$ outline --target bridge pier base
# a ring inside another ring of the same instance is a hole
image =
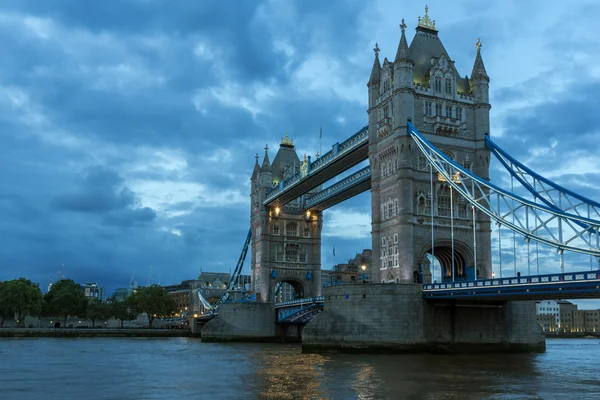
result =
[[[325,309],[311,320],[302,333],[303,352],[354,352],[377,353],[407,353],[436,352],[453,353],[528,352],[545,351],[545,339],[535,319],[535,304],[531,302],[462,303],[454,302],[433,303],[423,300],[422,286],[417,284],[368,284],[335,286],[324,289]]]
[[[236,341],[242,341],[246,342],[255,341],[274,341],[276,336],[275,310],[273,303],[222,303],[218,309],[218,316],[207,323],[202,329],[201,333],[202,341],[211,342]]]

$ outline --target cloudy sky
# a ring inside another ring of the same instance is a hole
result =
[[[410,40],[425,4],[405,1],[299,1],[35,0],[0,0],[0,38],[4,50],[0,70],[0,280],[26,276],[44,286],[63,274],[80,282],[95,281],[109,289],[126,286],[134,270],[137,282],[171,284],[197,276],[200,270],[227,271],[234,267],[249,225],[249,181],[256,152],[263,156],[265,143],[275,150],[287,129],[301,154],[319,151],[318,131],[323,126],[323,148],[356,132],[366,122],[367,86],[376,41],[383,56],[393,59],[400,36],[399,23],[405,17]],[[500,145],[538,171],[595,199],[600,198],[598,145],[600,137],[597,93],[600,89],[600,43],[593,37],[600,14],[598,2],[496,1],[429,1],[429,10],[445,46],[462,76],[470,73],[475,54],[474,42],[481,37],[484,62],[491,79],[492,135]],[[326,212],[323,245],[323,267],[344,261],[370,245],[370,198],[368,192]]]

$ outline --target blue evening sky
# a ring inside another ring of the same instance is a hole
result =
[[[248,228],[250,178],[256,152],[263,156],[266,142],[274,150],[288,129],[301,156],[319,151],[319,127],[323,126],[323,149],[355,132],[366,122],[367,82],[372,64],[374,43],[379,42],[382,57],[394,58],[400,35],[399,22],[405,17],[410,42],[419,16],[423,16],[425,3],[402,1],[298,1],[47,0],[1,0],[0,5],[0,40],[5,51],[0,63],[0,280],[25,276],[45,287],[63,273],[78,282],[97,282],[109,290],[127,285],[133,271],[138,282],[169,284],[196,277],[200,270],[227,271],[234,268]],[[594,1],[436,1],[429,1],[429,16],[436,21],[439,35],[461,75],[471,74],[477,37],[483,42],[482,54],[491,82],[491,133],[497,143],[541,173],[596,200],[600,199],[599,125],[600,43],[594,37],[600,17],[600,4]],[[370,196],[365,193],[324,213],[323,268],[347,260],[370,245]],[[558,257],[549,251],[542,271],[557,271]],[[506,181],[495,171],[492,179],[506,187]]]

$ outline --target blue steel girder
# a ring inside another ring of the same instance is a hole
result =
[[[370,166],[365,167],[338,182],[309,197],[305,198],[304,209],[321,211],[340,203],[371,188],[371,173]]]
[[[341,143],[337,143],[333,146],[332,150],[326,153],[313,162],[311,162],[305,172],[301,172],[286,180],[282,180],[278,185],[267,192],[263,205],[268,206],[274,205],[281,206],[286,204],[298,198],[313,189],[368,158],[368,126],[365,126],[355,134]]]
[[[432,284],[423,284],[423,295],[426,300],[462,300],[466,299],[479,300],[501,300],[505,301],[520,300],[541,300],[550,298],[561,299],[573,299],[600,298],[600,270],[557,274],[548,274],[536,276],[506,278],[484,279],[473,281],[464,281],[452,283]]]
[[[304,324],[315,315],[323,310],[324,299],[323,295],[311,298],[305,298],[278,303],[275,304],[275,308],[277,313],[277,319],[278,323],[289,324]]]
[[[498,224],[506,227],[524,237],[526,241],[533,240],[554,247],[561,253],[566,250],[596,256],[600,262],[600,247],[598,231],[600,227],[600,221],[565,212],[542,204],[533,202],[498,187],[459,165],[434,146],[409,122],[408,127],[409,133],[419,148],[429,161],[429,165],[438,173],[438,179],[446,182],[455,193],[462,197],[470,203],[473,213],[476,209],[487,215]],[[595,240],[591,238],[591,233],[595,233]]]
[[[538,174],[517,160],[486,136],[486,146],[514,178],[536,198],[551,208],[593,219],[600,219],[600,203],[594,201],[569,190]]]

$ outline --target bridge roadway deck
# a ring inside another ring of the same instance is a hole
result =
[[[366,191],[371,190],[371,176],[370,165],[360,170],[316,194],[305,199],[304,210],[311,210],[322,211]]]
[[[581,299],[600,298],[600,271],[586,271],[580,272],[506,278],[484,279],[473,281],[465,281],[450,283],[423,284],[423,291],[424,299],[431,300],[465,299],[476,300],[498,300],[507,301],[530,300],[561,299]]]
[[[298,198],[309,191],[330,180],[341,173],[347,170],[368,158],[368,154],[369,140],[364,140],[355,147],[332,158],[332,160],[325,165],[313,171],[305,177],[300,179],[282,190],[274,196],[269,195],[262,205],[267,206],[282,206]]]

